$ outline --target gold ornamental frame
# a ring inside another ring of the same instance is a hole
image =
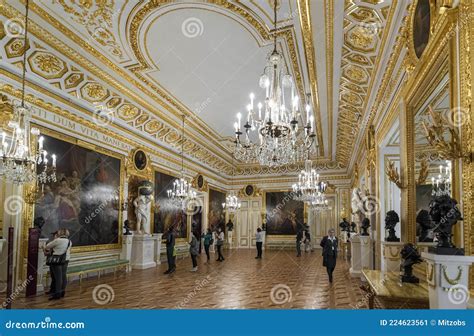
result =
[[[457,62],[456,55],[451,46],[456,38],[455,29],[457,22],[458,8],[439,13],[439,5],[435,9],[430,1],[431,15],[431,21],[430,38],[420,59],[415,61],[412,54],[408,53],[409,64],[407,66],[409,76],[402,93],[403,106],[400,117],[400,170],[402,178],[402,183],[405,188],[401,190],[401,207],[406,210],[402,214],[401,222],[404,223],[402,230],[402,241],[416,243],[416,185],[415,162],[415,116],[420,105],[425,102],[428,96],[434,89],[434,85],[438,85],[447,66],[449,69],[450,97],[458,97],[458,90],[455,84],[457,79],[453,66]],[[405,40],[408,50],[412,50],[413,19],[418,1],[414,1],[410,7],[408,19],[408,32]],[[460,182],[459,174],[454,174],[453,179],[454,190]],[[451,98],[450,109],[457,105]],[[458,167],[455,161],[452,166]],[[453,172],[457,169],[453,168]]]
[[[267,212],[266,209],[267,209],[266,205],[266,194],[270,192],[275,192],[292,193],[292,190],[278,189],[267,189],[261,193],[262,201],[262,211],[261,211],[263,219],[267,220],[266,219]],[[274,237],[279,240],[293,240],[295,239],[295,235],[267,235],[267,240],[270,241],[272,240],[271,237]],[[308,207],[306,203],[307,202],[303,202],[304,207],[303,210],[303,219],[306,224],[308,221]],[[268,223],[265,222],[266,226]]]
[[[32,123],[32,127],[36,127],[40,130],[41,134],[53,137],[54,138],[84,148],[118,159],[120,162],[120,177],[119,194],[120,204],[123,203],[124,194],[125,170],[124,157],[123,155],[105,148],[95,145],[87,141],[81,140],[37,124]],[[25,204],[22,220],[23,223],[21,244],[22,248],[20,255],[22,263],[22,269],[21,273],[23,278],[25,277],[24,270],[24,263],[26,260],[28,233],[28,229],[33,227],[34,205]],[[120,249],[122,244],[122,229],[123,211],[119,209],[118,212],[118,220],[119,224],[118,231],[118,241],[114,244],[106,244],[72,247],[72,253],[79,253],[105,250]],[[24,188],[23,193],[23,197],[26,197],[26,195],[28,188]]]

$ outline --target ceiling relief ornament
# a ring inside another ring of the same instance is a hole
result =
[[[28,59],[30,66],[33,72],[40,75],[45,78],[52,79],[60,78],[68,71],[66,64],[56,56],[50,53],[39,51],[35,51]]]
[[[362,119],[371,90],[372,81],[376,76],[375,72],[384,38],[385,27],[390,26],[396,2],[395,0],[392,9],[392,1],[375,1],[345,0],[344,33],[344,43],[342,47],[342,58],[341,62],[342,72],[340,83],[339,95],[341,98],[337,126],[336,161],[346,166],[354,150],[354,140],[361,128]]]
[[[115,0],[103,0],[99,1],[85,0],[80,1],[70,0],[53,0],[53,2],[61,5],[64,11],[69,14],[70,19],[84,27],[87,31],[92,39],[102,46],[114,56],[120,59],[123,58],[121,47],[116,41],[114,29],[113,30],[114,25],[118,24],[118,16],[119,8],[115,9]],[[117,3],[120,5],[121,1]]]
[[[80,89],[82,94],[82,98],[91,103],[104,101],[109,95],[109,91],[100,84],[95,82],[88,82]]]

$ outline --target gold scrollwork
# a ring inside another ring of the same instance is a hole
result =
[[[443,276],[444,278],[449,284],[454,286],[455,285],[459,284],[459,280],[461,279],[463,273],[463,269],[462,266],[458,266],[457,269],[458,269],[458,273],[456,277],[454,278],[449,278],[448,274],[447,273],[447,266],[445,265],[441,265],[441,267],[443,271]]]
[[[385,172],[389,180],[390,181],[395,184],[398,188],[402,189],[403,187],[399,172],[398,173],[398,168],[396,168],[394,162],[389,160]]]

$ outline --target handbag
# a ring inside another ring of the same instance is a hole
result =
[[[67,250],[68,248],[69,250],[70,242],[69,240],[68,245],[68,246],[65,253],[61,255],[56,255],[52,254],[47,257],[46,261],[46,265],[48,266],[61,265],[65,263],[66,262]]]
[[[213,245],[214,243],[214,239],[211,238],[209,242],[209,245]]]

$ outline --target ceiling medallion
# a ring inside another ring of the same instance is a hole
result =
[[[248,163],[257,162],[264,166],[275,167],[295,163],[312,149],[315,137],[314,128],[314,118],[310,113],[309,103],[307,106],[304,132],[299,132],[298,126],[299,120],[304,123],[299,111],[299,99],[295,92],[295,85],[292,76],[286,72],[284,59],[277,49],[276,41],[277,31],[277,6],[275,0],[274,9],[274,49],[268,58],[267,63],[259,82],[260,87],[265,90],[265,99],[264,104],[258,102],[258,115],[254,109],[254,94],[250,93],[250,103],[247,107],[248,112],[247,120],[242,129],[241,119],[242,115],[238,112],[237,117],[238,121],[234,125],[236,138],[234,154],[237,159]],[[292,102],[290,106],[286,106],[288,102]]]

